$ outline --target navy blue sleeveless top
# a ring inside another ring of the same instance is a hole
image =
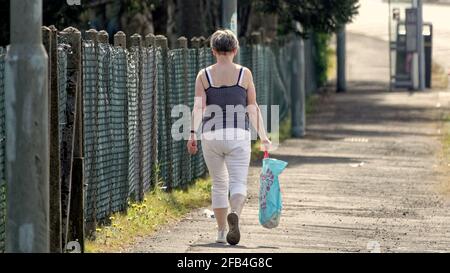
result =
[[[204,114],[202,125],[202,131],[205,132],[228,128],[238,128],[246,130],[249,130],[249,118],[246,110],[247,104],[247,90],[240,85],[243,73],[243,67],[241,67],[237,81],[235,85],[216,87],[212,86],[212,79],[207,69],[204,69],[209,85],[205,90],[206,96],[206,110]]]

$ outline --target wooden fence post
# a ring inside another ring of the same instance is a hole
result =
[[[164,95],[164,109],[158,109],[164,111],[165,132],[159,132],[168,137],[171,135],[171,123],[170,116],[171,112],[170,105],[170,92],[169,83],[168,60],[168,42],[166,36],[158,35],[155,37],[156,41],[156,46],[161,48],[163,66],[164,88],[165,89],[161,91]],[[173,167],[170,163],[173,155],[171,154],[172,148],[171,141],[167,139],[163,141],[168,141],[168,145],[165,146],[169,148],[166,152],[166,159],[169,164],[167,164],[167,176],[165,177],[166,181],[164,181],[167,187],[166,189],[170,191],[172,187],[172,182],[167,180],[173,180]]]
[[[182,54],[183,76],[183,105],[188,106],[188,100],[191,99],[189,95],[188,84],[188,78],[187,51],[188,41],[186,37],[182,36],[177,39],[178,48],[182,49]],[[189,180],[190,164],[190,156],[187,151],[185,138],[189,135],[185,133],[181,142],[182,155],[181,168],[181,182],[183,188],[187,188]],[[189,128],[183,127],[184,132],[189,131]],[[177,102],[180,103],[181,101]]]
[[[143,65],[142,42],[142,36],[136,33],[131,36],[131,46],[136,48],[138,51],[138,80],[137,103],[137,111],[138,109],[137,118],[137,139],[139,158],[139,162],[138,166],[139,170],[138,177],[138,191],[137,200],[141,202],[144,198],[144,176],[143,172],[144,168],[143,164],[144,158],[143,133],[143,81]]]
[[[49,172],[50,176],[49,185],[49,195],[50,237],[50,252],[55,253],[59,253],[62,251],[61,228],[61,200],[60,196],[61,192],[60,177],[60,161],[59,138],[59,121],[58,100],[59,96],[58,89],[58,76],[57,45],[57,29],[53,26],[51,27],[42,27],[43,43],[48,55],[48,85],[49,125],[49,156],[50,160],[49,165]]]
[[[145,43],[146,47],[151,48],[153,62],[152,88],[153,86],[152,93],[152,106],[151,104],[152,109],[151,113],[152,117],[151,122],[152,122],[151,135],[151,162],[152,166],[151,171],[151,181],[156,185],[159,179],[159,175],[157,169],[158,160],[157,137],[158,137],[157,133],[158,128],[157,107],[157,76],[156,48],[156,40],[155,35],[151,34],[147,34],[145,37]]]
[[[83,97],[81,79],[82,75],[81,56],[81,34],[76,28],[70,27],[63,30],[62,35],[71,47],[71,54],[68,55],[67,62],[67,124],[63,132],[63,181],[62,187],[63,213],[63,230],[65,234],[63,243],[65,249],[69,242],[75,241],[79,243],[81,252],[84,252],[84,202],[83,191],[84,187],[83,176],[83,122],[82,118],[83,104]]]

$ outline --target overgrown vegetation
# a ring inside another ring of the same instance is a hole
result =
[[[443,163],[444,173],[450,174],[450,113],[447,113],[443,120],[443,136],[442,140],[443,144]],[[450,196],[450,181],[448,180],[448,176],[444,175],[444,179],[442,183],[442,186],[441,190],[446,196]]]
[[[138,237],[150,235],[163,226],[178,219],[193,209],[206,206],[210,203],[211,183],[209,179],[199,179],[185,190],[179,189],[175,189],[170,192],[163,191],[161,187],[157,187],[152,191],[146,194],[143,203],[129,203],[129,207],[126,213],[119,213],[115,214],[110,217],[110,225],[97,227],[95,234],[95,240],[92,238],[85,243],[86,252],[118,252],[135,242]]]
[[[279,34],[283,35],[294,32],[304,35],[312,32],[321,33],[332,33],[337,31],[341,26],[351,22],[354,16],[358,14],[359,5],[357,0],[262,0],[257,3],[260,10],[267,13],[274,13],[279,15]]]
[[[448,86],[448,77],[447,73],[444,68],[440,65],[434,62],[432,64],[432,72],[431,85],[432,89],[446,89]]]
[[[320,87],[324,86],[327,82],[328,78],[328,70],[330,66],[330,54],[332,54],[329,48],[330,34],[324,33],[316,33],[313,37],[313,41],[316,51],[315,65],[315,69],[317,80],[317,86]]]

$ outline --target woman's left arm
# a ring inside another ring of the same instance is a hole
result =
[[[271,142],[268,137],[264,125],[264,123],[261,112],[256,100],[256,89],[253,80],[252,74],[250,70],[246,69],[246,73],[245,75],[248,82],[247,87],[247,101],[248,107],[247,105],[250,121],[252,125],[256,130],[260,138],[263,145],[262,150],[269,150],[271,147]]]

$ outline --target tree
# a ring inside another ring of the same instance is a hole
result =
[[[339,27],[352,21],[353,18],[358,12],[359,5],[357,0],[262,0],[256,2],[259,10],[266,13],[275,13],[279,15],[279,34],[286,34],[290,32],[295,32],[304,35],[311,31],[323,33],[331,33],[336,31]],[[302,29],[297,28],[295,23],[300,23]]]

